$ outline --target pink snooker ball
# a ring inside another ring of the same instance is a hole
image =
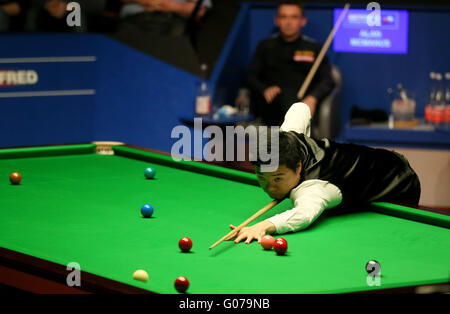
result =
[[[268,235],[267,235],[262,238],[260,243],[264,250],[271,250],[275,242],[275,240],[272,236]]]

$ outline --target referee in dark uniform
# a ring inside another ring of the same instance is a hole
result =
[[[321,49],[321,45],[301,34],[301,29],[305,26],[307,21],[303,5],[298,1],[281,1],[278,7],[278,12],[274,23],[280,28],[280,34],[259,43],[248,71],[246,81],[248,86],[252,92],[252,98],[254,105],[253,109],[256,115],[261,117],[264,124],[269,125],[280,125],[290,105],[298,101],[297,94]],[[313,126],[316,121],[315,113],[320,102],[331,92],[335,85],[331,75],[331,68],[326,56],[322,61],[302,101],[310,107]]]

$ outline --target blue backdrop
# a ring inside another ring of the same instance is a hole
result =
[[[170,132],[174,126],[180,124],[178,117],[192,114],[195,88],[199,78],[121,44],[101,35],[68,35],[42,34],[38,35],[0,36],[1,45],[10,49],[0,51],[0,70],[32,70],[38,73],[38,83],[31,85],[0,86],[0,147],[86,142],[97,140],[114,140],[169,151],[171,147]]]

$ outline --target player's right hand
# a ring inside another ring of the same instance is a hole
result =
[[[264,91],[264,97],[267,103],[270,104],[273,100],[281,91],[281,89],[277,86],[272,86],[268,88]]]

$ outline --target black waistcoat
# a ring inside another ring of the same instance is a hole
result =
[[[318,179],[330,182],[335,185],[341,190],[343,197],[343,204],[349,205],[362,204],[375,201],[382,201],[417,202],[420,195],[420,184],[416,175],[405,158],[400,154],[384,149],[377,149],[360,145],[336,143],[327,139],[316,140],[295,132],[289,132],[296,136],[305,157],[301,174],[301,181],[312,179]]]

